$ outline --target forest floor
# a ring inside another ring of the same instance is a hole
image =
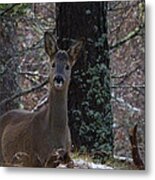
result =
[[[70,168],[77,169],[92,169],[109,170],[138,170],[138,169],[134,164],[132,159],[131,158],[121,157],[115,157],[115,156],[108,159],[104,164],[100,163],[96,163],[90,158],[92,157],[86,156],[79,156],[73,155],[73,166]],[[64,164],[58,164],[60,165],[56,168],[66,168],[68,167]]]
[[[71,155],[71,161],[69,161],[69,163],[64,164],[63,161],[57,161],[58,159],[55,161],[52,160],[53,157],[51,155],[51,159],[48,162],[48,167],[46,163],[45,164],[45,165],[38,166],[36,167],[54,168],[58,168],[63,169],[67,168],[74,169],[84,169],[109,170],[137,170],[140,168],[137,168],[134,164],[132,159],[130,158],[122,157],[118,157],[116,156],[108,158],[108,160],[104,163],[100,163],[94,162],[92,158],[88,155],[79,155],[75,153]],[[31,162],[27,154],[22,152],[16,154],[16,161],[18,162],[12,163],[8,163],[0,164],[0,166],[5,167],[32,167],[30,162]],[[57,165],[53,166],[55,162],[55,165],[57,162]]]
[[[127,162],[123,162],[116,160],[111,160],[108,162],[104,164],[99,164],[92,162],[87,161],[82,159],[73,159],[74,165],[73,169],[93,169],[108,170],[139,170],[133,165],[135,164]],[[62,164],[61,164],[56,168],[69,168],[66,165]]]

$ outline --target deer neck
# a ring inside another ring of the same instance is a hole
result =
[[[64,130],[64,128],[68,123],[67,101],[68,89],[62,90],[56,90],[51,88],[50,91],[49,103],[48,116],[48,123],[50,128],[51,126],[51,129],[60,129]]]

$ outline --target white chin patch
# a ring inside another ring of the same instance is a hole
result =
[[[63,85],[63,83],[62,82],[56,83],[58,82],[54,82],[54,86],[57,88],[61,88]]]

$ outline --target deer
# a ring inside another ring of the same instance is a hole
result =
[[[26,153],[29,157],[30,162],[28,166],[35,167],[40,167],[47,163],[47,159],[49,159],[49,155],[54,151],[61,148],[64,152],[65,156],[70,158],[71,146],[71,138],[70,131],[68,123],[68,91],[71,78],[71,74],[72,68],[78,59],[84,44],[84,40],[82,38],[78,40],[71,46],[66,50],[59,49],[56,39],[51,32],[48,31],[44,33],[44,47],[49,59],[49,69],[50,67],[48,87],[49,93],[48,103],[35,112],[20,109],[10,110],[0,117],[0,164],[12,163],[12,159],[19,153]]]

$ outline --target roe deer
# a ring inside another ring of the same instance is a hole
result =
[[[49,100],[48,104],[44,106],[36,112],[32,112],[24,110],[12,110],[6,113],[0,117],[0,163],[11,163],[13,156],[21,152],[27,153],[31,160],[30,166],[34,167],[38,166],[38,159],[40,160],[42,165],[45,164],[49,154],[56,149],[63,149],[69,155],[71,145],[71,141],[70,132],[68,123],[67,101],[69,82],[70,82],[71,72],[72,67],[75,63],[79,55],[84,42],[82,39],[78,41],[67,50],[68,51],[58,49],[57,43],[53,36],[50,32],[45,32],[44,36],[45,50],[50,58],[49,96]]]

